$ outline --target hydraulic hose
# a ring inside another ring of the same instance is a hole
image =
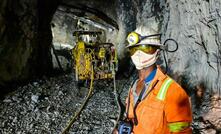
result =
[[[178,49],[178,45],[177,41],[171,38],[169,38],[165,40],[163,44],[163,46],[166,48],[162,50],[165,50],[163,52],[163,56],[165,63],[166,70],[165,73],[169,72],[168,71],[168,65],[166,57],[166,50],[168,52],[172,52],[170,53],[177,51]],[[174,50],[169,50],[169,47],[166,43],[170,41],[170,42],[174,42],[176,46]]]
[[[73,124],[76,120],[77,118],[80,114],[83,109],[87,103],[89,99],[90,98],[93,91],[93,84],[94,78],[93,65],[92,68],[91,75],[90,88],[88,94],[85,100],[81,106],[79,111],[75,113],[64,130],[63,130],[62,134],[67,134],[67,133]]]
[[[118,95],[116,87],[115,73],[114,68],[112,72],[113,76],[114,88],[115,101],[117,102],[118,109],[118,113],[119,113],[115,124],[114,125],[112,132],[112,134],[117,126],[118,121],[119,122],[121,115],[121,107],[119,102]]]

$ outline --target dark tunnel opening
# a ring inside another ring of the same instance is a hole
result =
[[[102,12],[96,9],[90,8],[85,5],[80,4],[78,5],[69,5],[62,3],[58,7],[52,19],[51,23],[52,35],[53,39],[52,44],[52,52],[51,50],[52,55],[53,67],[58,70],[68,71],[68,72],[72,71],[72,72],[76,69],[73,69],[74,59],[73,49],[76,47],[78,38],[72,34],[76,31],[84,31],[103,32],[98,38],[94,39],[93,40],[93,36],[89,35],[84,36],[80,37],[86,43],[92,42],[105,43],[112,43],[116,50],[117,55],[120,49],[118,46],[118,41],[116,40],[117,36],[123,36],[119,34],[119,27],[116,21],[106,15]],[[121,57],[115,57],[119,60],[118,65],[118,69],[117,76],[119,78],[126,77],[130,77],[135,68],[127,55],[121,55]],[[128,50],[120,50],[125,54]],[[126,32],[122,33],[126,35]],[[120,39],[123,40],[123,38]],[[120,48],[123,49],[125,48]]]
[[[51,47],[53,43],[53,38],[51,26],[55,27],[54,23],[52,23],[52,19],[57,10],[59,12],[59,6],[67,9],[64,11],[60,10],[60,14],[68,14],[70,17],[72,14],[72,20],[74,15],[75,18],[81,18],[82,23],[94,23],[95,27],[101,27],[99,29],[103,30],[108,38],[106,40],[110,42],[114,37],[115,39],[119,31],[119,27],[117,23],[117,19],[115,20],[108,16],[104,13],[94,8],[88,7],[80,2],[69,4],[63,3],[65,2],[56,1],[51,4],[51,1],[38,1],[36,5],[38,8],[36,16],[38,19],[33,20],[36,26],[33,30],[34,37],[32,42],[36,44],[33,48],[32,52],[30,52],[32,56],[28,60],[28,65],[24,67],[19,67],[23,70],[17,74],[13,75],[9,72],[13,72],[14,70],[7,72],[8,77],[15,80],[10,81],[3,77],[0,85],[2,89],[7,87],[11,88],[21,84],[26,81],[31,79],[35,79],[44,75],[52,75],[57,72],[53,72],[53,66],[51,52]],[[122,69],[126,67],[124,64],[125,60],[123,59]],[[7,69],[14,68],[6,64]],[[21,73],[25,73],[23,72],[27,72],[25,75],[21,76]],[[116,40],[112,41],[117,45]],[[9,2],[7,6],[11,6]],[[14,20],[9,20],[7,21],[14,21]],[[16,22],[21,20],[15,20]],[[116,3],[115,1],[112,3]],[[84,18],[87,17],[87,19]],[[20,29],[17,30],[20,31]],[[14,15],[17,16],[19,15]],[[92,25],[94,24],[89,24]]]

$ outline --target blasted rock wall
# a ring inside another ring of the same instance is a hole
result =
[[[52,17],[54,8],[56,8],[56,1],[50,4],[50,0],[43,1],[33,0],[32,1],[26,0],[20,0],[16,1],[12,0],[1,0],[0,3],[0,87],[4,87],[9,85],[18,83],[27,79],[32,78],[35,76],[41,75],[49,72],[51,68],[51,57],[49,49],[51,44],[50,17]]]
[[[221,79],[220,75],[221,67],[221,7],[221,0],[196,0],[192,1],[184,0],[177,0],[175,1],[171,0],[166,2],[163,11],[162,32],[164,35],[162,40],[165,40],[167,38],[172,38],[176,39],[179,44],[179,48],[177,52],[173,53],[166,53],[169,60],[169,66],[173,73],[173,74],[181,76],[182,84],[193,88],[198,85],[202,84],[208,89],[217,92],[221,89]]]
[[[169,73],[183,86],[191,90],[198,85],[204,85],[206,89],[217,92],[219,91],[221,87],[220,83],[221,79],[220,75],[221,67],[221,32],[220,34],[221,26],[221,0],[197,0],[193,1],[183,0],[170,0],[166,1],[162,0],[123,0],[119,2],[120,8],[118,9],[123,9],[118,12],[120,16],[118,20],[123,23],[118,23],[120,28],[118,29],[125,29],[120,35],[119,39],[125,39],[127,34],[138,26],[143,25],[154,28],[162,33],[162,43],[168,38],[172,38],[176,40],[179,45],[179,49],[174,53],[165,53],[168,60],[169,68]],[[119,52],[123,52],[126,42],[121,40],[120,48]],[[163,58],[161,65],[165,66]]]
[[[37,16],[37,13],[36,8],[37,4],[36,1],[29,2],[27,1],[19,2],[21,1],[5,0],[1,0],[0,4],[1,8],[0,17],[0,29],[1,27],[0,34],[0,62],[0,77],[1,85],[5,85],[5,82],[12,81],[18,79],[18,77],[22,77],[23,78],[27,76],[28,75],[24,73],[30,69],[30,68],[26,66],[28,62],[33,50],[33,46],[37,45],[36,44],[36,33],[37,29],[36,25],[37,21],[35,17]]]

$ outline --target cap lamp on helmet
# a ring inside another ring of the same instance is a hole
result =
[[[127,40],[129,42],[129,46],[127,47],[132,46],[137,44],[138,45],[146,45],[144,44],[148,45],[146,44],[153,45],[161,45],[157,42],[159,42],[159,36],[162,34],[156,34],[144,36],[142,36],[139,34],[135,32],[132,32],[128,35]],[[147,40],[144,42],[142,42],[142,40]]]
[[[139,27],[134,31],[128,34],[127,39],[127,40],[129,44],[129,45],[125,47],[128,48],[140,45],[145,45],[158,46],[162,46],[162,44],[160,42],[160,38],[161,34],[160,34],[154,30],[154,29],[143,26],[141,26]]]

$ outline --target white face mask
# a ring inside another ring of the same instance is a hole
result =
[[[158,50],[153,54],[148,54],[140,50],[137,50],[131,57],[132,60],[138,70],[140,70],[144,68],[148,67],[152,65],[156,62],[158,55],[157,57],[158,51]]]

